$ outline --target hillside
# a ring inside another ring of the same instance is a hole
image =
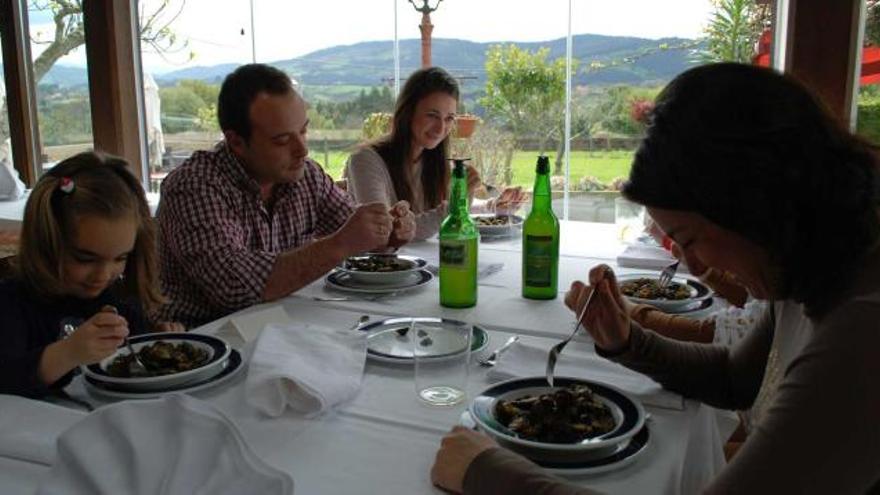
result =
[[[576,85],[628,84],[633,85],[654,84],[665,81],[690,66],[689,52],[681,49],[655,50],[662,44],[676,46],[690,40],[675,38],[655,40],[641,38],[581,34],[573,37],[573,54],[581,63],[582,68],[574,81]],[[320,96],[332,99],[355,93],[361,88],[388,82],[393,75],[393,43],[389,41],[373,41],[327,48],[293,59],[275,61],[271,63],[291,74],[307,89],[321,87]],[[463,40],[438,38],[433,40],[433,62],[448,69],[455,75],[463,78],[464,93],[472,93],[481,90],[485,83],[484,72],[485,53],[491,45],[508,42],[477,43]],[[198,79],[213,83],[221,81],[237,64],[230,63],[211,66],[196,66],[156,76],[159,85],[170,85],[181,79]],[[72,87],[86,84],[85,69],[59,65],[55,65],[41,83]],[[400,40],[402,78],[420,65],[420,41],[416,39]],[[592,61],[606,62],[639,55],[646,50],[654,50],[650,55],[638,57],[630,64],[608,68],[587,74],[582,69]],[[544,46],[550,47],[550,58],[565,57],[565,38],[552,41],[516,44],[522,48],[533,50]]]

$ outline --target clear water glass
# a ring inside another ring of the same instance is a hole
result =
[[[465,401],[468,380],[470,355],[472,340],[472,326],[466,323],[444,320],[442,324],[434,322],[413,322],[410,328],[410,334],[413,347],[415,389],[418,397],[424,403],[434,406],[452,406]]]

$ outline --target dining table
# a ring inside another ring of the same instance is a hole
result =
[[[446,407],[430,406],[419,401],[414,388],[412,365],[367,360],[360,390],[353,398],[318,416],[308,417],[288,409],[279,417],[269,417],[250,406],[245,398],[246,370],[222,385],[191,393],[193,397],[211,403],[233,421],[257,456],[293,477],[296,493],[335,494],[417,494],[444,493],[430,482],[430,471],[443,435],[462,420],[469,401]],[[624,274],[633,271],[616,265],[616,257],[624,248],[614,224],[561,221],[558,298],[547,300],[532,300],[521,297],[521,234],[513,231],[506,237],[482,239],[479,251],[479,266],[493,268],[479,279],[477,306],[461,310],[441,307],[437,278],[424,286],[376,299],[331,289],[323,278],[284,298],[233,313],[190,331],[223,337],[247,358],[261,330],[268,324],[306,324],[335,329],[355,328],[358,322],[394,317],[445,317],[478,325],[488,331],[489,343],[479,356],[472,356],[467,387],[468,398],[494,383],[489,368],[476,362],[516,334],[522,343],[549,349],[571,332],[575,316],[563,305],[564,293],[574,280],[584,280],[590,267],[603,262]],[[609,494],[697,494],[724,466],[723,443],[733,424],[711,407],[682,397],[678,406],[645,404],[651,440],[633,462],[605,473],[568,477],[568,481]],[[10,444],[33,442],[35,452],[50,452],[56,437],[86,413],[73,403],[58,402],[47,414],[62,416],[50,421],[38,414],[15,417],[0,411],[0,493],[31,493],[51,466],[51,456],[21,455]],[[599,357],[587,332],[581,332],[564,350],[569,359],[583,359],[585,375]],[[430,265],[438,263],[438,241],[434,239],[405,245],[400,252],[426,259]],[[66,388],[70,396],[100,408],[115,401],[87,392],[80,376]],[[699,318],[718,308],[708,307],[693,315]],[[603,380],[614,386],[614,377],[604,373]]]

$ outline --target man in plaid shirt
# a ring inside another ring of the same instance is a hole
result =
[[[225,138],[212,151],[198,151],[163,181],[159,211],[162,288],[170,300],[160,315],[193,327],[245,307],[285,296],[322,276],[346,257],[360,252],[403,244],[413,237],[416,223],[406,201],[390,207],[377,203],[355,207],[350,199],[316,163],[307,157],[306,133],[308,124],[305,104],[285,73],[266,65],[252,64],[240,67],[224,80],[218,100],[218,119]]]

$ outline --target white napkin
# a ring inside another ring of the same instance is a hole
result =
[[[5,457],[42,464],[49,466],[55,461],[56,441],[59,435],[86,416],[85,412],[23,397],[10,395],[0,395],[0,453],[0,457]]]
[[[230,318],[230,322],[234,325],[243,339],[247,342],[255,341],[266,326],[270,324],[275,324],[284,325],[293,323],[294,320],[288,315],[284,308],[276,304],[266,304],[263,308],[253,311],[249,311]]]
[[[664,268],[676,259],[667,251],[661,247],[641,244],[631,244],[626,247],[622,253],[617,256],[617,265],[621,267],[657,270]]]
[[[250,363],[245,388],[246,400],[259,410],[271,416],[280,416],[287,406],[308,416],[316,416],[356,395],[360,388],[366,357],[366,332],[344,331],[306,324],[290,325],[269,324],[265,327],[258,338]]]
[[[683,410],[684,404],[682,396],[663,389],[659,384],[648,377],[596,355],[579,353],[567,349],[558,358],[554,375],[587,379],[612,385],[630,393],[639,398],[645,405],[678,410]],[[489,380],[498,381],[519,377],[545,375],[549,349],[519,342],[501,355],[498,364],[488,372]]]
[[[154,400],[120,402],[96,411],[61,435],[58,441],[58,457],[47,478],[39,487],[37,494],[85,494],[108,493],[145,494],[239,494],[244,493],[293,494],[293,481],[289,475],[267,464],[255,455],[233,423],[211,405],[188,396],[177,394]]]

